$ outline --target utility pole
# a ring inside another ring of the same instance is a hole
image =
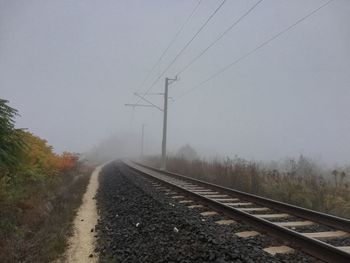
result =
[[[164,93],[143,93],[145,94],[134,93],[134,95],[138,97],[142,100],[148,104],[141,104],[137,103],[131,104],[125,104],[125,106],[128,106],[133,108],[138,107],[153,107],[163,112],[163,127],[162,148],[162,152],[161,169],[166,170],[166,153],[167,131],[167,120],[168,104],[168,100],[173,98],[168,96],[168,91],[169,85],[178,80],[178,79],[177,75],[175,78],[165,78],[165,89]],[[147,95],[164,95],[164,105],[163,109],[149,100],[144,97]],[[143,149],[144,131],[144,125],[143,123],[142,130],[141,155],[142,157],[143,153]]]
[[[168,102],[168,90],[169,86],[172,82],[177,81],[177,77],[173,79],[167,78],[165,78],[165,84],[164,99],[163,118],[163,129],[162,148],[162,153],[161,168],[162,170],[166,170],[166,153],[167,133],[167,122]]]
[[[145,157],[144,156],[144,129],[146,125],[147,124],[142,124],[142,128],[141,143],[141,158]]]

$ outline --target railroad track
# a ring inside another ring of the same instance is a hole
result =
[[[343,239],[349,239],[348,245],[350,242],[350,220],[291,205],[239,191],[194,179],[178,174],[160,170],[141,164],[125,160],[124,164],[133,170],[153,180],[195,200],[233,219],[239,220],[252,226],[260,231],[279,238],[287,242],[289,246],[303,251],[315,257],[327,262],[342,263],[350,263],[350,246],[343,246],[333,245],[335,240]],[[313,231],[308,232],[307,229],[314,227]]]

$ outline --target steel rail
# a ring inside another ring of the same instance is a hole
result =
[[[264,197],[262,202],[257,202],[256,199],[260,199],[261,197],[228,188],[205,182],[178,174],[165,171],[134,162],[124,161],[125,165],[134,171],[168,186],[176,189],[195,199],[203,202],[214,209],[219,211],[235,219],[240,220],[257,228],[269,234],[288,241],[290,245],[326,262],[335,263],[346,263],[350,262],[350,254],[322,241],[308,237],[302,234],[284,227],[279,226],[265,219],[257,217],[253,215],[196,193],[189,190],[181,186],[158,177],[154,174],[152,172],[173,177],[187,181],[209,188],[233,195],[240,196],[244,199],[282,210],[279,207],[290,206],[290,205],[275,201]],[[333,218],[339,223],[340,219],[347,221],[348,220],[332,216],[328,217]],[[288,211],[300,211],[297,206],[292,206],[294,208]],[[323,218],[329,215],[326,214],[315,212],[317,214],[321,214]],[[307,211],[307,216],[314,211],[306,209]],[[278,208],[275,204],[277,202]],[[331,220],[328,218],[327,222]],[[304,210],[304,208],[299,209]]]
[[[134,162],[136,164],[151,170],[162,173],[195,183],[203,186],[210,187],[215,190],[234,195],[248,201],[253,202],[260,205],[272,207],[278,210],[306,219],[341,230],[348,232],[350,232],[350,220],[332,215],[327,214],[309,209],[304,208],[289,204],[267,198],[244,192],[221,186],[211,183],[206,182],[175,173],[167,171],[160,170],[140,163]]]

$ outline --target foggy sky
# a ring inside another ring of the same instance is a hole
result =
[[[265,0],[233,30],[182,75],[179,81],[171,85],[170,94],[176,101],[169,104],[168,143],[170,152],[188,142],[200,152],[208,156],[236,155],[250,159],[263,160],[276,159],[303,154],[328,163],[350,163],[350,0],[337,0],[234,67],[181,99],[177,97],[232,61],[300,18],[326,1],[316,0]],[[85,152],[114,133],[122,137],[132,135],[139,140],[142,123],[146,123],[146,153],[160,152],[162,120],[162,113],[154,109],[128,108],[123,105],[137,101],[133,94],[198,1],[194,0],[101,0],[0,0],[0,97],[10,100],[10,105],[18,109],[21,115],[16,126],[26,128],[49,141],[57,151]],[[251,0],[229,0],[167,73],[170,78],[221,33],[229,25],[256,2]],[[147,88],[219,4],[218,0],[204,0],[196,14],[181,34],[143,89]],[[161,92],[164,86],[164,77],[152,91]],[[150,97],[156,103],[162,107],[162,98]]]

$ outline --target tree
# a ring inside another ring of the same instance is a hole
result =
[[[342,186],[344,184],[344,180],[346,176],[345,170],[344,172],[343,170],[340,174],[341,181],[340,182]]]
[[[27,131],[23,131],[21,135],[27,146],[27,148],[25,152],[25,156],[23,156],[21,165],[23,169],[27,171],[31,171],[38,175],[46,176],[55,174],[59,170],[61,161],[58,155],[53,152],[53,147],[47,144],[47,141]]]
[[[62,171],[72,170],[76,168],[78,161],[79,158],[77,154],[73,154],[68,152],[63,152],[63,154],[59,156],[60,164],[59,166],[59,170]]]
[[[332,175],[334,176],[335,184],[336,188],[338,185],[338,179],[337,181],[338,176],[338,172],[336,169],[332,171]]]
[[[20,157],[25,147],[25,145],[21,137],[22,130],[15,128],[15,124],[14,119],[18,114],[17,110],[9,106],[7,100],[0,99],[0,172],[1,172],[0,176],[8,175],[10,170],[16,167],[16,166],[20,161]]]
[[[183,146],[177,151],[177,156],[178,156],[182,158],[187,160],[192,161],[199,158],[199,157],[196,151],[188,144],[187,144]]]

